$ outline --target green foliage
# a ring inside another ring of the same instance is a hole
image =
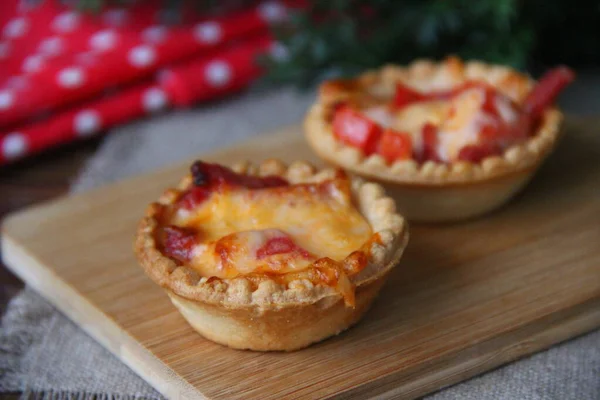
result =
[[[405,63],[420,57],[440,58],[450,53],[467,58],[475,58],[522,67],[526,64],[533,45],[534,31],[529,25],[519,23],[520,0],[477,0],[376,0],[372,1],[350,0],[338,0],[334,1],[316,0],[313,7],[307,12],[298,12],[292,18],[294,29],[278,32],[278,38],[289,48],[289,59],[284,62],[269,62],[271,80],[277,81],[293,81],[303,84],[319,77],[323,72],[327,75],[343,75],[352,74],[359,70],[390,62]]]
[[[289,48],[289,57],[285,62],[268,61],[270,81],[296,82],[300,85],[325,76],[353,74],[357,71],[387,63],[406,63],[420,57],[440,59],[451,53],[467,59],[477,59],[510,65],[519,69],[530,68],[546,63],[568,63],[575,64],[600,62],[600,3],[596,0],[580,0],[577,4],[563,0],[409,0],[313,0],[313,6],[307,11],[299,11],[292,16],[292,29],[277,31],[278,39]]]

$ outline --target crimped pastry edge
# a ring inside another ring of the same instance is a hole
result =
[[[318,101],[310,109],[305,119],[305,135],[312,148],[324,159],[362,176],[385,180],[392,183],[430,185],[460,184],[486,181],[513,173],[534,168],[542,162],[554,148],[560,136],[563,115],[555,106],[545,111],[534,135],[522,143],[512,146],[499,155],[488,157],[477,163],[460,161],[448,164],[430,161],[420,164],[414,160],[399,160],[388,166],[380,155],[375,154],[366,156],[358,149],[340,142],[335,138],[328,118],[336,102],[357,96],[368,87],[375,85],[393,90],[393,82],[402,81],[413,85],[417,82],[431,82],[442,77],[453,86],[467,80],[483,80],[518,102],[522,102],[535,81],[525,75],[503,66],[486,64],[475,61],[464,63],[453,57],[437,64],[428,60],[418,60],[405,67],[388,65],[378,70],[367,72],[351,80],[325,82],[322,86]]]
[[[312,304],[329,297],[332,304],[341,299],[341,295],[331,287],[319,284],[314,284],[306,279],[295,280],[284,286],[270,279],[261,282],[254,290],[252,283],[243,276],[231,279],[210,278],[202,277],[191,267],[180,264],[164,255],[157,247],[156,232],[159,227],[158,214],[162,208],[175,202],[180,191],[188,188],[192,181],[191,175],[186,175],[176,188],[166,190],[157,202],[152,203],[147,207],[145,215],[139,223],[134,244],[134,250],[141,266],[152,280],[161,286],[185,298],[210,304],[217,304],[229,308],[242,308],[277,309]],[[356,287],[372,282],[382,277],[399,261],[408,241],[408,228],[405,219],[397,213],[394,201],[385,195],[382,187],[378,184],[367,182],[359,178],[351,177],[351,190],[358,209],[371,226],[374,233],[379,233],[380,243],[372,243],[369,262],[366,268],[350,279]],[[303,182],[319,182],[335,176],[336,170],[331,168],[318,170],[307,162],[296,162],[288,166],[277,160],[267,160],[258,165],[247,162],[239,163],[232,166],[235,172],[258,176],[275,175],[288,179],[292,184]]]

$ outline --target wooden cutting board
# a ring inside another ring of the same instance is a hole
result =
[[[412,398],[462,380],[600,326],[600,133],[594,124],[570,121],[564,141],[525,192],[503,209],[483,219],[455,225],[413,226],[408,252],[389,279],[373,309],[360,324],[341,335],[299,352],[270,354],[231,350],[208,341],[196,334],[179,315],[160,288],[153,284],[136,264],[131,248],[136,225],[147,203],[156,198],[165,187],[174,184],[187,168],[187,163],[29,209],[7,218],[3,228],[2,249],[6,264],[136,372],[169,398],[254,399],[337,397],[358,398],[373,396]],[[275,156],[288,160],[303,158],[314,159],[296,127],[212,153],[202,158],[227,163],[242,159],[258,160]]]

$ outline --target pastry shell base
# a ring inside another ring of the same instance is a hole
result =
[[[419,185],[392,183],[381,181],[390,197],[394,198],[403,214],[409,216],[412,220],[420,222],[450,222],[466,220],[484,215],[496,209],[509,202],[534,176],[536,169],[530,169],[521,171],[502,177],[486,181],[460,185],[434,186]]]
[[[237,349],[248,349],[258,351],[292,351],[300,349],[340,333],[357,323],[370,307],[385,280],[385,273],[377,279],[356,289],[355,307],[347,307],[342,300],[334,298],[324,298],[314,303],[297,305],[279,309],[253,307],[249,309],[233,308],[224,308],[218,305],[189,300],[170,291],[167,291],[172,302],[192,327],[204,337],[217,343]]]

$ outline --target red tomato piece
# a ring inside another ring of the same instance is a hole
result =
[[[262,247],[257,250],[256,255],[259,260],[269,256],[280,254],[285,254],[289,253],[298,252],[301,256],[306,258],[310,258],[310,253],[296,245],[290,237],[286,236],[270,238]]]
[[[528,137],[530,132],[531,122],[530,115],[524,112],[516,103],[506,96],[492,88],[487,88],[482,109],[485,113],[492,117],[481,129],[480,134],[480,141],[484,143],[493,143],[495,147],[505,148]],[[516,118],[512,121],[505,121],[498,110],[498,103],[502,103],[504,107],[509,107]]]
[[[464,146],[460,151],[458,155],[458,159],[462,161],[468,161],[476,163],[490,156],[495,155],[501,153],[501,148],[491,143],[485,143],[487,144],[470,145]]]
[[[551,105],[563,89],[574,80],[575,76],[574,72],[566,66],[562,66],[550,70],[541,77],[533,89],[528,95],[524,102],[524,110],[534,118],[538,118],[547,107]]]
[[[189,261],[192,257],[194,247],[197,242],[196,234],[193,230],[174,226],[169,226],[164,228],[165,237],[164,244],[164,251],[167,256],[183,261]]]
[[[492,144],[496,147],[507,147],[522,140],[527,138],[529,136],[531,125],[531,119],[529,115],[519,110],[519,114],[515,122],[508,123],[498,118],[492,123],[487,124],[482,127],[480,132],[479,141],[486,146]]]
[[[411,158],[413,149],[411,136],[405,133],[394,131],[390,129],[386,129],[383,133],[378,148],[378,153],[390,164],[397,160],[407,159]]]
[[[256,254],[258,259],[277,254],[290,253],[297,247],[290,237],[277,237],[268,240],[265,245],[258,249]]]
[[[187,210],[191,210],[195,208],[204,202],[210,196],[211,192],[210,188],[204,187],[198,187],[194,186],[184,194],[179,201],[180,206]]]
[[[371,154],[375,151],[383,129],[377,124],[358,112],[346,106],[342,106],[335,112],[333,120],[333,130],[336,137],[346,144],[359,148],[367,155]]]
[[[494,124],[487,124],[482,127],[480,131],[480,135],[479,137],[482,142],[489,143],[496,141],[499,138],[500,132],[498,124]]]
[[[522,111],[516,122],[513,123],[511,136],[516,138],[523,139],[528,137],[532,135],[536,130],[534,123],[535,122],[530,114],[523,112]]]
[[[214,189],[223,185],[242,186],[251,189],[256,189],[283,186],[287,186],[288,182],[283,178],[276,176],[257,177],[239,174],[226,167],[216,164],[207,163],[200,161],[196,161],[192,166],[191,170],[194,180],[194,184],[198,187],[209,187]]]
[[[428,123],[423,126],[422,132],[423,144],[423,150],[419,160],[420,162],[424,162],[429,160],[434,161],[441,161],[437,153],[437,143],[438,145],[437,133],[438,131],[436,126],[430,123]]]
[[[448,100],[458,95],[467,90],[477,88],[482,88],[487,92],[491,91],[495,91],[495,89],[486,83],[482,81],[467,81],[451,89],[432,91],[424,95],[427,99],[436,100]]]
[[[499,113],[496,106],[495,100],[497,95],[499,95],[497,91],[493,89],[486,87],[484,94],[484,102],[482,106],[482,110],[486,113],[499,118]]]
[[[421,101],[426,100],[428,96],[409,87],[399,82],[396,86],[395,97],[394,95],[393,105],[396,109],[400,109],[413,103]]]
[[[238,175],[236,182],[238,184],[249,189],[259,189],[286,186],[289,184],[286,180],[280,177],[276,176],[271,176],[259,177],[243,175]]]
[[[532,131],[532,122],[531,115],[521,112],[516,121],[510,124],[503,124],[501,127],[501,133],[500,137],[510,142],[505,144],[509,145],[519,141],[525,139],[529,136]]]
[[[448,100],[459,95],[463,92],[472,89],[481,89],[484,93],[484,102],[482,106],[483,111],[494,116],[498,116],[498,111],[495,102],[495,96],[500,95],[497,89],[484,82],[478,81],[467,81],[461,85],[452,89],[445,91],[432,92],[428,95],[433,99],[440,100]]]

